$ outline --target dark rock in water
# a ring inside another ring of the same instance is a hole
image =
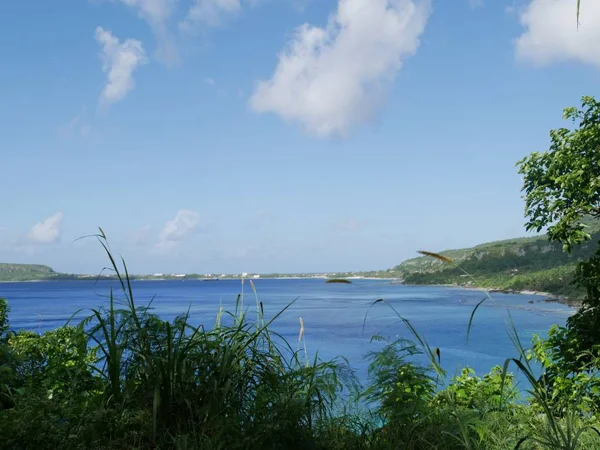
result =
[[[328,283],[336,283],[351,284],[351,281],[344,279],[329,279],[325,282]]]
[[[487,292],[491,293],[495,293],[510,294],[514,294],[519,292],[517,291],[516,291],[508,289],[491,289]]]

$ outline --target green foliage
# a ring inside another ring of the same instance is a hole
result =
[[[579,412],[595,415],[600,412],[600,361],[597,355],[597,349],[595,353],[579,348],[588,346],[579,342],[579,334],[570,328],[553,326],[548,333],[548,338],[543,340],[538,337],[534,337],[533,347],[528,356],[541,364],[544,370],[543,374],[540,378],[548,395],[547,400],[557,415],[568,409],[569,405],[576,405]]]
[[[505,374],[502,368],[497,366],[481,378],[476,376],[475,372],[469,367],[465,367],[458,376],[454,377],[446,388],[438,391],[432,402],[432,406],[437,410],[447,411],[450,416],[454,418],[455,425],[453,433],[454,438],[461,444],[461,448],[490,448],[497,446],[506,448],[516,441],[520,433],[519,420],[522,419],[523,411],[516,402],[517,392],[512,382],[513,378],[512,374]]]
[[[564,109],[564,118],[578,124],[576,129],[561,128],[550,131],[551,142],[550,149],[543,153],[535,152],[519,162],[519,173],[523,175],[528,229],[539,231],[547,227],[549,239],[564,243],[565,249],[570,250],[573,246],[590,238],[582,219],[587,216],[596,218],[600,217],[600,144],[600,103],[590,96],[582,97],[582,108],[569,107]]]
[[[386,421],[407,426],[422,417],[426,406],[433,396],[435,385],[434,379],[430,375],[428,370],[413,363],[408,358],[421,353],[414,344],[408,341],[402,340],[386,345],[382,351],[372,352],[368,356],[371,361],[369,368],[371,384],[365,393],[366,400],[380,405],[379,411]]]
[[[528,422],[527,433],[519,439],[515,449],[523,447],[526,442],[536,444],[535,448],[573,450],[584,448],[597,448],[600,436],[597,417],[583,414],[580,391],[575,392],[573,396],[567,391],[558,392],[554,387],[562,385],[564,380],[555,379],[557,385],[552,384],[552,375],[546,371],[555,363],[560,367],[560,361],[552,361],[552,355],[545,354],[544,350],[545,344],[540,345],[534,341],[534,348],[531,352],[524,349],[513,324],[510,334],[521,357],[508,359],[504,366],[504,374],[510,362],[515,364],[528,381],[530,386],[528,392],[530,396],[529,400],[531,407]],[[534,358],[542,362],[542,375],[536,378],[531,362]],[[589,439],[594,444],[590,447],[582,442]],[[570,388],[577,387],[573,383]]]
[[[600,307],[600,249],[598,249],[595,254],[586,261],[577,265],[575,276],[575,282],[584,289],[586,293],[585,302],[585,306],[592,308]]]
[[[10,364],[12,357],[7,344],[7,332],[9,328],[9,322],[8,315],[10,310],[6,299],[0,297],[0,410],[14,405],[11,389],[13,378],[13,372]]]
[[[454,377],[448,387],[436,395],[434,402],[439,405],[447,405],[451,404],[466,409],[473,409],[483,413],[488,413],[492,411],[502,410],[509,404],[514,402],[517,398],[517,391],[513,383],[513,377],[510,373],[503,377],[503,369],[499,366],[494,366],[490,373],[485,375],[481,378],[476,376],[474,370],[468,367],[464,368],[459,376]]]
[[[600,103],[592,97],[583,97],[581,109],[571,107],[564,110],[564,118],[572,120],[577,126],[573,129],[562,128],[551,131],[551,147],[546,153],[534,153],[521,161],[519,173],[524,176],[524,188],[528,220],[527,227],[538,231],[547,227],[549,239],[562,243],[565,250],[571,252],[574,246],[592,238],[598,241],[598,236],[590,234],[589,220],[597,223],[600,213]],[[542,380],[546,388],[548,404],[560,410],[561,414],[568,409],[563,403],[576,404],[580,411],[598,412],[600,387],[597,377],[600,366],[600,248],[583,261],[579,261],[574,272],[574,282],[584,293],[580,310],[567,320],[567,327],[551,329],[548,341],[539,341],[534,347],[534,355],[546,369]]]
[[[5,299],[0,297],[0,341],[5,338],[6,333],[9,327],[8,315],[10,310],[9,311],[8,303]]]
[[[80,327],[65,326],[47,332],[42,335],[29,331],[21,331],[17,333],[11,333],[8,339],[8,345],[12,353],[12,365],[19,387],[30,389],[42,389],[50,399],[54,396],[70,395],[71,391],[78,391],[84,385],[91,383],[91,366],[95,361],[95,349],[89,350],[87,346],[88,340],[86,335]]]

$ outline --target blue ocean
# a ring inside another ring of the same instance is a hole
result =
[[[243,294],[242,301],[250,319],[255,317],[257,299],[263,303],[267,321],[293,302],[273,323],[273,329],[283,335],[293,346],[297,345],[301,317],[304,323],[304,333],[309,357],[325,359],[341,356],[347,358],[360,380],[366,383],[368,363],[365,357],[369,352],[381,348],[382,343],[371,340],[376,335],[392,340],[403,338],[415,340],[398,315],[408,320],[430,345],[440,349],[442,367],[451,375],[468,365],[481,375],[488,372],[493,365],[502,365],[506,358],[519,356],[508,334],[507,324],[509,317],[525,345],[529,345],[533,334],[545,336],[551,324],[563,324],[575,310],[562,304],[545,302],[543,297],[530,295],[494,294],[477,309],[468,341],[467,329],[472,309],[486,296],[483,292],[458,288],[396,285],[384,280],[353,280],[352,284],[327,284],[323,279],[253,279],[256,296],[248,280],[243,284],[238,280],[203,281],[197,280],[133,281],[134,297],[139,307],[151,303],[154,312],[167,320],[189,311],[192,323],[213,327],[220,307],[233,312],[239,294]],[[90,308],[107,305],[111,286],[118,293],[116,282],[91,280],[18,283],[0,283],[0,296],[9,300],[11,328],[32,330],[40,332],[63,325],[70,319],[75,322],[90,314]]]

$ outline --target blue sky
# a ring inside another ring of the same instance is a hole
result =
[[[126,258],[133,272],[234,272],[362,270],[391,267],[422,249],[437,251],[525,234],[520,182],[514,163],[529,153],[548,148],[548,130],[562,125],[562,107],[578,104],[582,95],[596,95],[600,73],[600,2],[583,1],[580,30],[576,29],[575,0],[433,0],[65,0],[58,2],[25,0],[3,4],[0,16],[0,146],[1,152],[0,261],[48,264],[63,272],[98,272],[105,263],[100,246],[92,240],[74,241],[102,225],[115,249]]]

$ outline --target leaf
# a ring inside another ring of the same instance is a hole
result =
[[[453,261],[452,259],[438,253],[420,250],[418,253],[423,254],[421,255],[432,257],[447,263],[452,263]]]
[[[521,445],[523,445],[527,440],[531,439],[531,436],[526,436],[522,438],[517,442],[517,443],[514,448],[514,450],[516,450],[520,449]]]
[[[472,325],[472,322],[475,314],[477,310],[488,298],[486,297],[479,302],[478,302],[474,309],[472,310],[469,321],[467,331],[467,342],[468,342]]]

